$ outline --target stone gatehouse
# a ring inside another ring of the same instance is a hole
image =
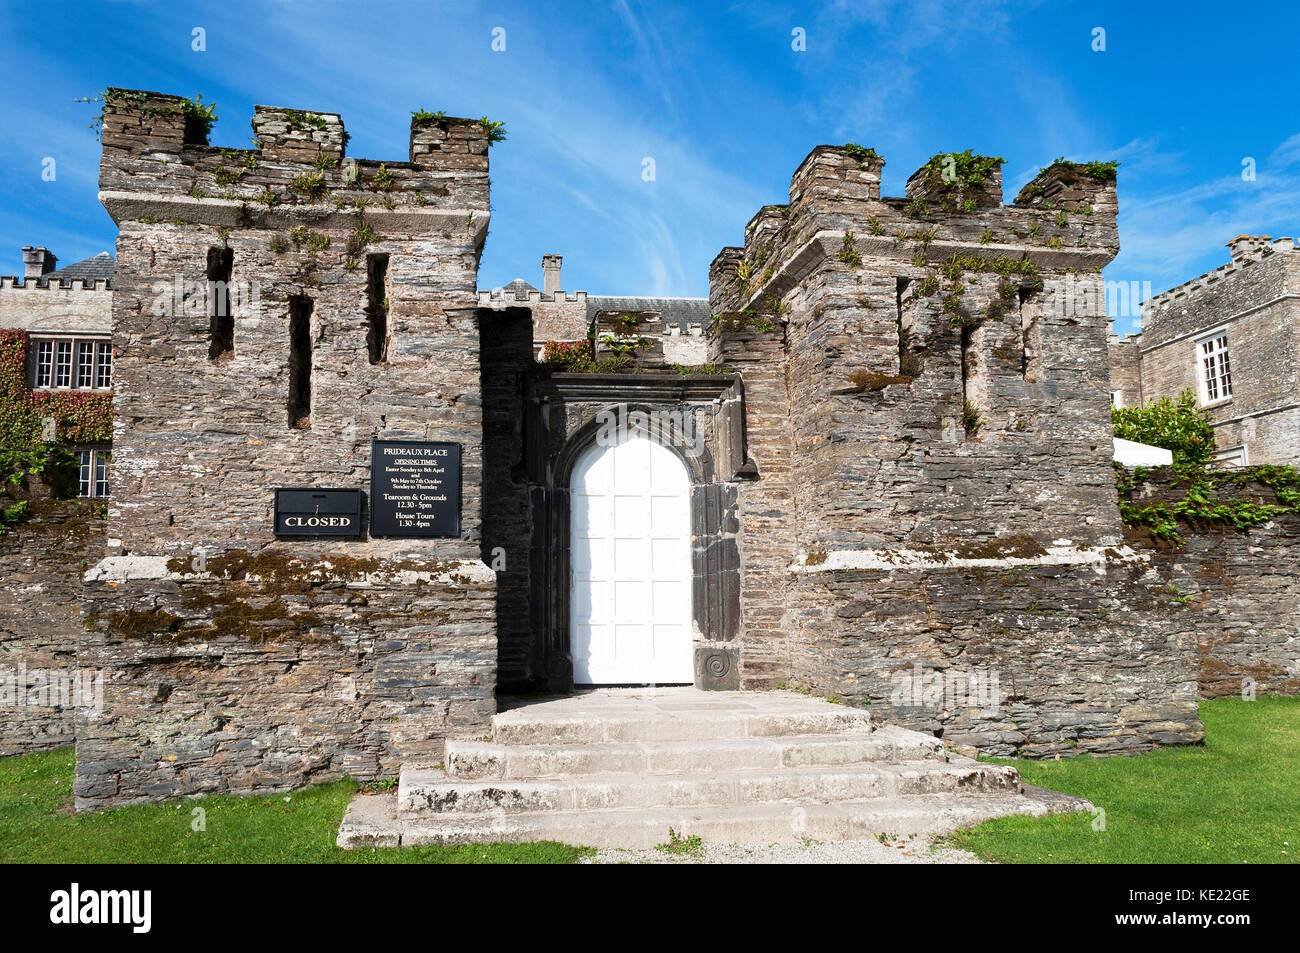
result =
[[[338,115],[257,106],[254,150],[217,149],[186,124],[176,96],[110,90],[103,117],[100,198],[119,226],[112,304],[114,367],[113,488],[100,557],[85,572],[77,664],[105,673],[103,706],[76,714],[77,802],[84,809],[172,795],[283,788],[322,778],[392,776],[404,765],[437,764],[448,739],[482,737],[503,692],[563,692],[584,684],[691,684],[716,691],[797,687],[991,753],[1124,752],[1199,740],[1197,605],[1232,590],[1235,576],[1210,577],[1124,532],[1115,500],[1104,295],[1061,292],[1094,283],[1117,250],[1115,178],[1054,162],[1006,206],[999,162],[964,164],[953,179],[939,155],[909,179],[905,197],[881,196],[882,158],[862,146],[817,146],[794,171],[787,203],[763,207],[711,265],[708,326],[672,319],[651,299],[582,300],[560,289],[558,260],[548,261],[546,287],[478,291],[477,267],[489,225],[489,124],[440,116],[412,121],[408,162],[352,159]],[[1250,656],[1219,651],[1217,672],[1270,672],[1275,691],[1289,689],[1276,623],[1250,617]],[[1296,525],[1269,524],[1251,543],[1289,561]],[[1246,555],[1230,572],[1253,579]],[[1236,591],[1229,612],[1251,612]]]

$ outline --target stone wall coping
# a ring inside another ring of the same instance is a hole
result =
[[[1102,249],[1052,248],[1046,245],[1032,246],[997,243],[978,245],[963,240],[937,239],[929,245],[928,261],[939,261],[953,254],[969,253],[973,250],[984,258],[1010,257],[1018,259],[1026,254],[1034,266],[1047,271],[1065,271],[1070,268],[1089,272],[1110,262],[1114,256],[1110,251]],[[767,282],[753,287],[749,296],[740,307],[731,310],[741,311],[755,307],[763,300],[775,294],[778,298],[805,277],[821,262],[834,255],[842,248],[844,239],[851,229],[823,229],[814,234],[787,259]],[[853,233],[853,247],[865,258],[887,259],[899,264],[898,242],[894,236]],[[921,278],[926,274],[926,267],[909,264],[905,266]]]
[[[1280,303],[1293,300],[1300,300],[1300,294],[1286,293],[1241,311],[1222,317],[1216,316],[1213,321],[1147,346],[1141,347],[1141,353],[1144,355],[1167,346],[1205,335],[1213,329],[1227,326],[1249,316],[1270,308]],[[1159,324],[1155,322],[1152,333],[1159,329]],[[1168,307],[1167,303],[1161,306],[1161,311]],[[1153,319],[1161,317],[1160,315],[1150,315]],[[1155,299],[1148,299],[1144,305]],[[1144,311],[1144,322],[1146,316]]]
[[[464,559],[451,561],[435,572],[414,570],[405,568],[358,575],[328,572],[333,566],[326,557],[318,561],[325,571],[314,570],[309,573],[311,581],[344,583],[352,586],[397,585],[412,586],[421,583],[435,583],[482,584],[495,582],[496,574],[480,560]],[[113,584],[136,580],[165,580],[179,582],[227,581],[222,577],[206,572],[178,573],[168,570],[168,563],[175,557],[164,555],[106,556],[83,574],[83,581]],[[263,581],[250,573],[245,580],[254,582]]]
[[[323,228],[350,229],[359,221],[358,210],[337,210],[330,208],[293,205],[265,208],[255,202],[211,197],[199,199],[187,195],[100,190],[99,199],[115,222],[138,221],[151,217],[163,224],[182,217],[188,225],[207,225],[225,227],[246,227],[250,225],[270,229],[291,229],[301,223]],[[486,236],[491,214],[483,209],[443,209],[415,206],[404,206],[399,208],[367,207],[364,218],[381,234],[435,234],[454,226],[468,229],[472,241],[479,242]]]
[[[804,574],[850,570],[912,570],[1011,569],[1039,566],[1091,566],[1100,574],[1104,574],[1108,565],[1121,564],[1147,564],[1148,558],[1125,545],[1084,547],[1072,545],[1065,541],[1057,541],[1040,555],[1013,555],[993,557],[964,557],[945,553],[941,550],[897,549],[869,549],[837,550],[814,554],[800,553],[788,568],[791,573]]]

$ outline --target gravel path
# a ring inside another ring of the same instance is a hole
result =
[[[974,864],[983,863],[974,854],[948,847],[934,846],[928,838],[898,839],[881,842],[874,839],[832,842],[807,842],[802,844],[742,845],[703,845],[696,851],[675,854],[657,850],[637,850],[603,849],[582,863],[656,863],[747,864],[932,864],[943,863]]]

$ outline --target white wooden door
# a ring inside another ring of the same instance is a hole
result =
[[[611,446],[593,446],[576,462],[571,481],[571,550],[570,632],[575,684],[692,684],[692,578],[689,505],[690,483],[686,467],[672,451],[647,438],[632,435]]]

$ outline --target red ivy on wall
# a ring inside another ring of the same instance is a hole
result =
[[[28,388],[27,369],[29,338],[25,331],[14,329],[0,329],[0,447],[13,448],[36,446],[45,442],[42,438],[42,418],[49,417],[56,419],[57,443],[108,443],[112,436],[112,394],[74,391],[33,391]]]

